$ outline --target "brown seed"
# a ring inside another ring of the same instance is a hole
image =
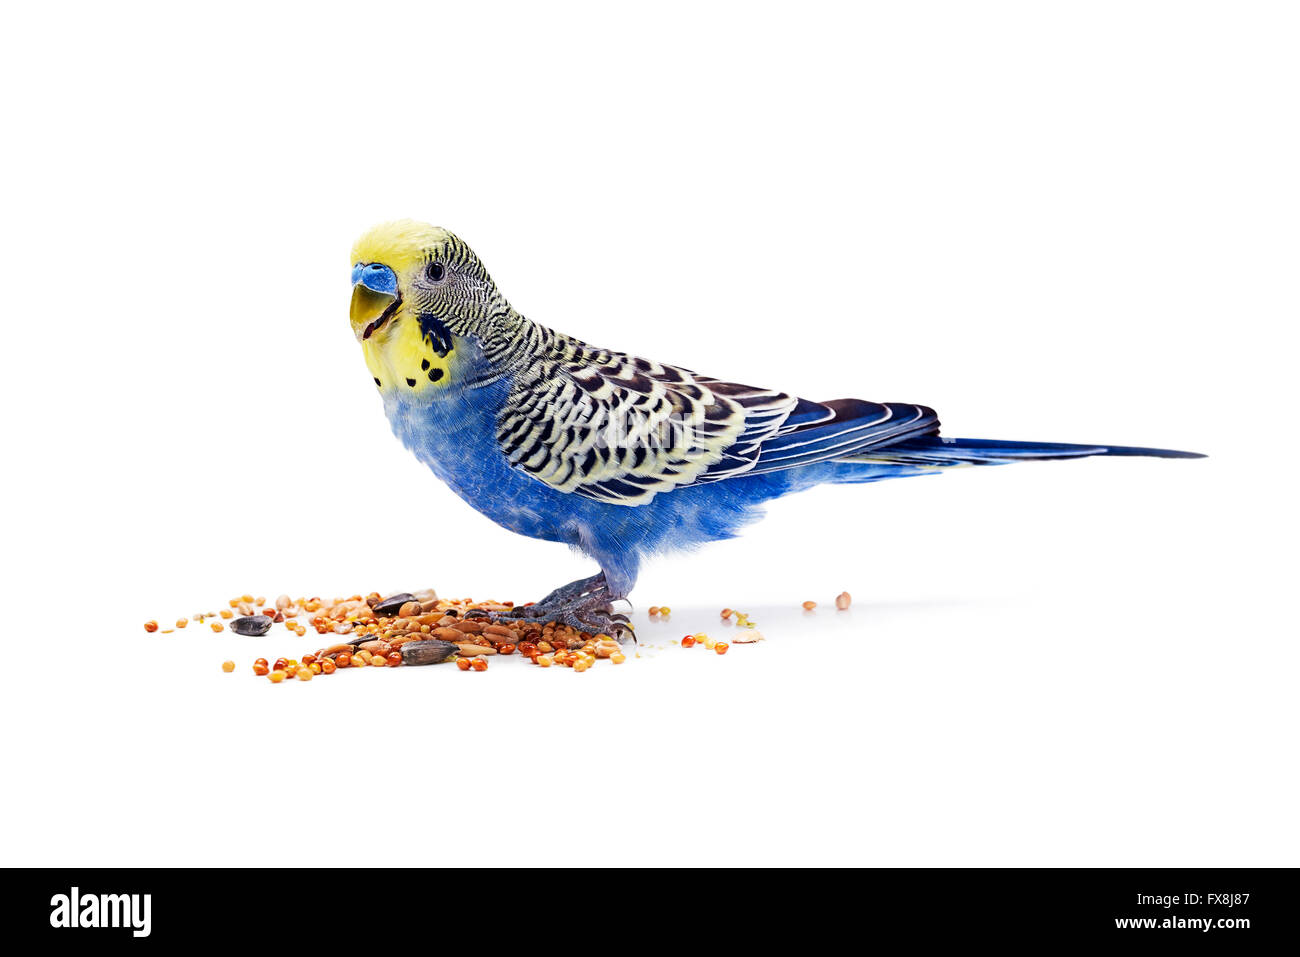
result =
[[[408,601],[401,606],[398,612],[398,617],[407,618],[420,615],[422,613],[422,609],[419,603],[414,601]]]
[[[459,654],[464,657],[489,656],[497,654],[496,649],[490,646],[486,646],[465,642],[458,643]]]
[[[457,620],[453,628],[467,634],[479,634],[483,633],[486,627],[485,623],[480,620],[468,619],[470,620]]]
[[[835,600],[835,605],[838,610],[845,610],[849,608],[851,603],[851,595],[846,591],[839,593]]]
[[[459,652],[459,648],[454,643],[433,639],[410,641],[402,644],[399,649],[403,665],[429,665],[443,662]]]

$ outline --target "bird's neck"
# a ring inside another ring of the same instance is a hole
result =
[[[584,344],[578,340],[528,319],[510,307],[507,312],[498,318],[494,329],[481,341],[484,354],[492,368],[507,369],[526,364],[539,358],[569,358],[575,356],[584,348]]]

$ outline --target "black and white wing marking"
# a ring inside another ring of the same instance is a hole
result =
[[[781,392],[696,376],[687,370],[617,353],[595,350],[575,357],[540,359],[515,379],[507,405],[498,418],[497,442],[511,464],[555,489],[614,504],[643,505],[660,492],[750,473],[759,474],[842,457],[938,430],[933,410],[909,404],[880,404],[851,399],[817,403]]]

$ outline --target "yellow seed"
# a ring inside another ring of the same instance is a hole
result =
[[[621,664],[626,661],[626,657],[623,653],[619,652],[610,655],[610,660],[615,664]]]
[[[273,683],[279,683],[284,680],[285,675],[283,670],[278,669],[270,672],[267,677]]]
[[[218,633],[224,631],[224,626],[219,622],[214,622],[210,624],[211,631]]]
[[[176,628],[183,628],[187,627],[188,620],[184,618],[176,620]]]
[[[311,670],[307,668],[301,668],[296,672],[296,676],[299,680],[306,681],[310,681],[313,676]]]
[[[234,671],[235,667],[235,663],[229,660],[222,663],[222,668],[223,672],[230,673]]]
[[[669,616],[671,611],[669,607],[665,606],[661,606],[659,610],[661,616]]]
[[[226,619],[231,619],[233,616],[233,612],[229,609],[222,609],[219,613],[221,618]]]
[[[715,647],[716,641],[713,639],[706,636],[701,639],[703,644],[706,649],[712,649]]]

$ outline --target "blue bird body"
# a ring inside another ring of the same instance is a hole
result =
[[[470,249],[448,232],[403,221],[376,228],[354,248],[352,322],[396,437],[462,498],[497,524],[525,536],[567,544],[595,559],[602,574],[555,590],[534,611],[585,629],[614,631],[627,623],[607,606],[628,594],[646,557],[734,536],[759,515],[766,501],[823,483],[861,483],[940,472],[948,468],[1097,455],[1199,456],[1168,450],[940,437],[938,417],[926,406],[847,399],[817,402],[774,391],[714,380],[683,369],[589,346],[524,319],[505,302]]]

